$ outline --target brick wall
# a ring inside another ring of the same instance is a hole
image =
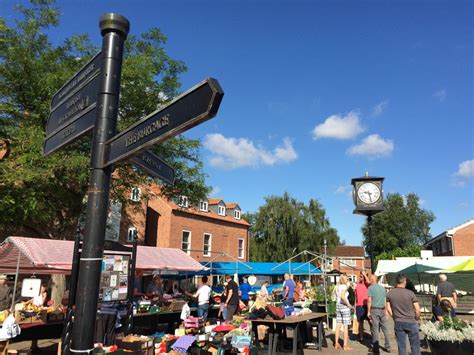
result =
[[[169,247],[177,248],[181,248],[182,233],[184,229],[191,232],[191,250],[190,255],[195,259],[199,261],[208,261],[218,256],[218,252],[224,252],[238,259],[238,239],[244,239],[244,257],[240,260],[248,262],[248,238],[247,227],[237,224],[233,224],[223,221],[190,214],[175,210],[172,215],[170,236],[169,241]],[[204,233],[211,234],[211,251],[210,256],[204,256],[202,252]],[[232,261],[232,258],[223,256],[216,259],[216,261]]]
[[[453,237],[454,247],[454,252],[455,256],[470,256],[474,255],[474,224],[471,224],[455,232]]]
[[[137,229],[138,237],[138,244],[151,246],[150,241],[154,241],[158,247],[181,248],[182,230],[191,231],[191,250],[190,255],[198,261],[232,261],[232,258],[225,256],[219,256],[218,252],[224,252],[238,259],[238,239],[244,239],[244,258],[238,260],[249,261],[248,227],[244,225],[193,214],[178,210],[173,210],[170,205],[160,198],[156,197],[146,201],[135,203],[127,207],[122,215],[120,237],[120,242],[127,243],[128,227],[133,226]],[[209,257],[203,255],[203,236],[205,232],[211,234],[211,252]],[[147,211],[149,216],[158,217],[150,224],[150,218],[147,219]]]
[[[344,262],[348,262],[343,258],[341,256],[340,260],[336,259],[334,260],[333,264],[333,268],[338,270],[343,273],[346,273],[348,277],[349,276],[353,278],[357,278],[358,274],[359,276],[360,271],[365,270],[365,259],[348,258],[353,260],[355,259],[355,263],[354,267],[345,265]]]

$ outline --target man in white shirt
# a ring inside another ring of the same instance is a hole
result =
[[[194,295],[194,297],[198,299],[198,317],[203,318],[203,321],[206,322],[208,314],[209,302],[211,294],[211,289],[207,284],[208,280],[208,276],[203,276],[202,279],[202,284]]]

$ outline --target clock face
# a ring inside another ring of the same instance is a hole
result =
[[[357,192],[358,199],[359,198],[363,203],[368,204],[373,204],[377,202],[380,198],[381,194],[380,188],[375,184],[373,183],[365,183],[361,185],[360,186]]]

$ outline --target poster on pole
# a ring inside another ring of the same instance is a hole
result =
[[[130,255],[116,254],[117,255],[109,254],[103,256],[101,273],[99,297],[99,301],[108,302],[127,300],[128,292],[128,275],[130,259]]]

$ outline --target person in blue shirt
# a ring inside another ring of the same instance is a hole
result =
[[[239,287],[239,295],[242,302],[248,307],[249,299],[250,299],[249,292],[251,292],[252,288],[248,283],[248,278],[244,276],[242,284]]]
[[[449,317],[453,318],[457,316],[454,309],[449,299],[445,298],[443,298],[440,303],[439,305],[434,306],[433,311],[433,316],[432,321],[434,322],[438,321],[443,322],[444,318],[445,317]]]
[[[293,306],[294,293],[295,287],[295,283],[292,279],[288,273],[287,272],[284,276],[285,282],[284,280],[282,293],[283,303],[286,306]]]

